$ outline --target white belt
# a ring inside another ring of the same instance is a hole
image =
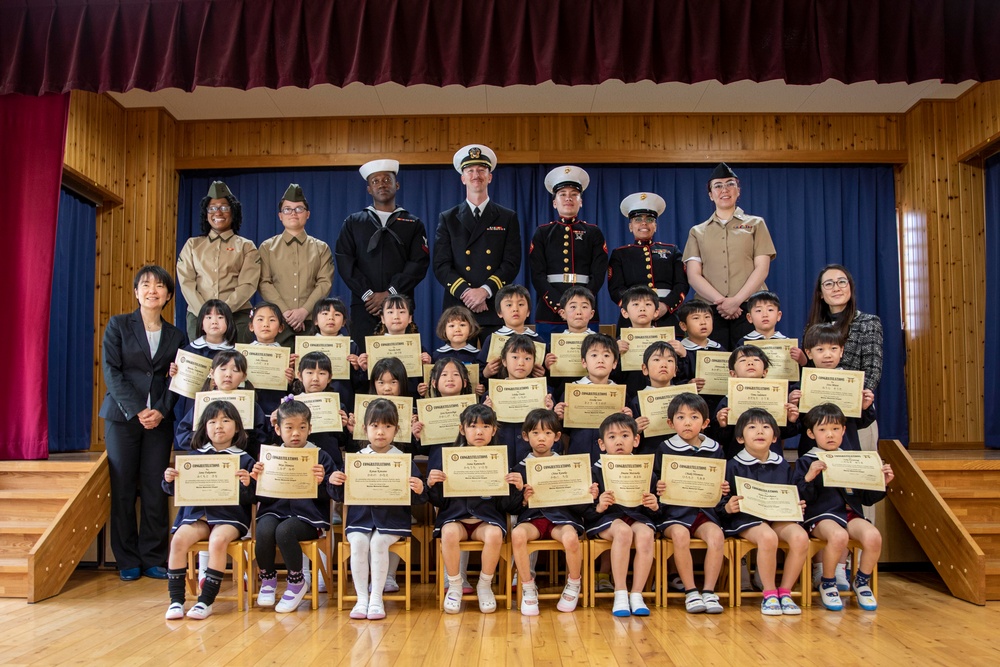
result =
[[[547,274],[547,281],[551,283],[562,283],[585,284],[589,282],[589,276],[583,274],[566,273],[562,274]]]
[[[653,291],[655,291],[659,297],[664,298],[668,296],[671,292],[671,290],[669,289],[665,289],[657,288]]]

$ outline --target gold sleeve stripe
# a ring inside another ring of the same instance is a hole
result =
[[[456,289],[466,282],[464,278],[458,278],[451,286],[449,290],[452,296],[456,296]]]

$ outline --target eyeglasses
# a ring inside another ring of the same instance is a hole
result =
[[[821,286],[823,289],[828,291],[833,289],[835,286],[843,289],[848,287],[850,283],[846,278],[842,278],[835,280],[827,280],[822,282]]]
[[[227,205],[222,205],[220,206],[210,206],[206,209],[210,213],[221,212],[226,213],[231,211],[231,207]]]
[[[711,189],[716,192],[719,192],[725,189],[734,189],[738,187],[738,182],[735,180],[729,180],[722,183],[715,183],[711,185]]]
[[[307,210],[305,207],[299,206],[294,208],[288,207],[284,207],[279,211],[284,215],[298,214],[300,215]]]

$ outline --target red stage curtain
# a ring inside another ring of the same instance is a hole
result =
[[[0,264],[0,309],[8,321],[3,340],[6,360],[0,380],[0,460],[44,459],[48,457],[47,372],[50,295],[65,138],[70,100],[68,94],[38,96],[0,95],[0,151],[3,167],[0,171],[0,200],[4,206],[4,257]]]
[[[792,84],[816,84],[831,78],[849,83],[870,80],[882,83],[941,79],[947,82],[1000,79],[995,40],[1000,31],[1000,2],[993,0],[157,0],[0,0],[0,93],[38,94],[79,89],[97,92],[206,86],[239,88],[363,84],[499,85],[536,84],[550,80],[562,84],[593,84],[608,80],[671,82],[783,80]]]

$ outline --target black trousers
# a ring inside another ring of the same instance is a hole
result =
[[[368,336],[373,336],[376,328],[381,322],[380,317],[374,316],[368,313],[363,303],[352,303],[350,308],[351,314],[351,322],[350,326],[351,338],[357,345],[361,352],[366,351],[365,344],[365,338]]]
[[[713,322],[713,331],[709,338],[721,344],[726,351],[734,350],[739,340],[753,331],[753,324],[747,320],[746,315],[747,309],[745,301],[741,306],[742,313],[737,319],[731,320],[725,319],[720,315],[716,306],[712,306]]]
[[[172,421],[164,419],[157,428],[148,431],[139,422],[137,417],[127,422],[105,421],[105,438],[109,464],[111,489],[111,546],[119,569],[167,566],[169,527],[168,497],[161,488],[164,470],[168,467],[172,438]],[[136,498],[141,502],[137,525]]]

